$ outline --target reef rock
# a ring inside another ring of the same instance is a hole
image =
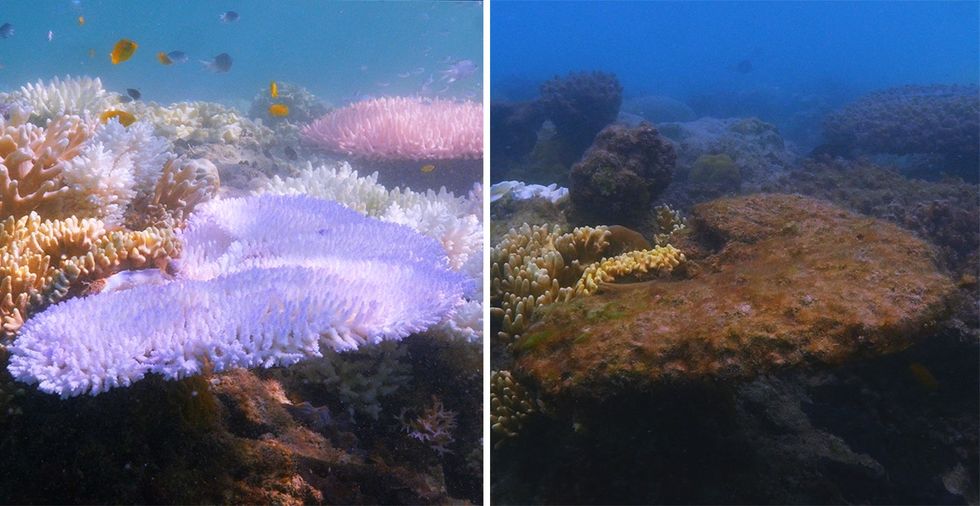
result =
[[[572,167],[570,197],[577,213],[591,221],[633,224],[649,213],[652,200],[670,184],[673,174],[676,157],[673,147],[654,127],[647,123],[633,129],[615,124],[604,129],[596,136],[595,141],[581,161]]]
[[[679,244],[695,263],[687,267],[688,279],[651,282],[546,307],[539,323],[529,328],[517,344],[517,367],[537,381],[543,393],[558,397],[599,398],[618,391],[640,389],[670,380],[708,378],[748,378],[782,368],[818,363],[838,364],[854,358],[901,350],[927,331],[946,310],[946,299],[954,289],[951,281],[937,270],[932,247],[892,224],[848,212],[821,201],[790,195],[760,195],[722,199],[697,206],[690,221],[697,244]]]

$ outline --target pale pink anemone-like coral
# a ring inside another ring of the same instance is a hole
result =
[[[411,97],[383,97],[358,102],[333,111],[303,128],[302,134],[309,141],[327,150],[365,159],[380,161],[409,160],[448,160],[481,158],[483,153],[483,105],[477,102]]]

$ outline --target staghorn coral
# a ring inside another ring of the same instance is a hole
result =
[[[149,267],[178,255],[181,248],[170,230],[152,228],[138,232],[122,230],[107,232],[102,222],[96,219],[80,219],[73,217],[63,220],[43,220],[35,213],[19,218],[10,217],[4,221],[0,230],[0,312],[4,334],[13,335],[33,311],[64,299],[72,289],[79,289],[83,283],[106,277],[120,270]]]
[[[139,120],[146,121],[153,125],[156,135],[179,141],[196,144],[208,143],[249,144],[267,145],[273,142],[275,138],[273,131],[259,122],[254,122],[242,116],[237,110],[215,103],[198,101],[194,102],[180,102],[165,106],[152,102],[134,101],[119,107],[135,116]]]
[[[490,421],[492,433],[498,441],[492,446],[496,450],[507,441],[518,437],[526,419],[536,411],[536,404],[529,393],[513,376],[509,370],[492,371],[490,382]]]
[[[599,289],[599,283],[609,283],[620,277],[639,274],[645,274],[652,271],[669,273],[685,259],[683,254],[676,248],[668,244],[648,250],[632,251],[591,264],[585,270],[573,290],[572,295],[592,294]],[[571,294],[565,297],[570,298]]]
[[[303,128],[302,135],[307,141],[326,150],[366,159],[380,161],[403,160],[436,160],[479,159],[483,153],[483,110],[482,103],[408,97],[383,97],[355,103],[333,111]]]
[[[86,77],[74,78],[69,75],[64,78],[55,77],[48,84],[40,80],[36,83],[29,83],[12,93],[0,95],[0,102],[19,105],[31,110],[30,119],[38,125],[45,125],[47,121],[70,115],[90,115],[94,117],[118,102],[118,95],[106,92],[103,87],[100,79]]]
[[[160,285],[147,285],[69,300],[30,318],[11,347],[10,372],[19,380],[39,385],[40,390],[68,397],[126,386],[152,372],[175,380],[209,370],[293,364],[305,358],[321,356],[321,348],[344,350],[420,332],[443,319],[461,300],[468,284],[462,275],[449,270],[444,252],[436,242],[405,227],[367,218],[338,204],[307,197],[265,196],[211,201],[195,211],[181,236],[184,248],[175,281]]]

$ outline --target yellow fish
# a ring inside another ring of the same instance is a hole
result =
[[[84,16],[79,16],[77,19],[79,26],[84,26],[85,22],[85,20]]]
[[[128,126],[135,122],[136,118],[130,113],[124,111],[112,109],[104,112],[100,116],[100,120],[102,123],[106,123],[115,117],[124,126]]]
[[[939,386],[939,382],[931,372],[922,363],[914,362],[909,364],[909,369],[916,381],[928,390],[936,390]]]
[[[424,173],[430,173],[434,171],[436,167],[435,166],[435,165],[430,164],[426,164],[421,167],[421,172]]]
[[[284,117],[288,115],[289,111],[288,107],[284,104],[280,103],[276,103],[269,106],[268,111],[271,116],[276,117]]]
[[[174,62],[168,57],[168,55],[162,51],[157,53],[157,58],[160,62],[161,64],[166,65],[170,65]]]
[[[272,81],[270,84],[270,96],[273,98],[277,98],[279,94],[278,91],[278,87],[276,82]]]
[[[134,41],[127,39],[120,39],[115,45],[110,55],[110,58],[113,64],[117,64],[129,60],[135,52],[138,46]]]

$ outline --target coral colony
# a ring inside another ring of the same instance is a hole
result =
[[[215,103],[180,103],[167,106],[124,99],[103,89],[99,79],[69,77],[31,84],[0,97],[6,111],[0,138],[0,269],[0,309],[12,376],[65,398],[127,386],[151,373],[170,379],[240,367],[271,367],[423,332],[448,338],[481,339],[482,185],[476,184],[469,196],[457,197],[445,191],[420,193],[377,185],[377,174],[362,177],[347,164],[296,166],[289,179],[270,174],[250,182],[251,197],[219,198],[219,184],[228,164],[190,156],[196,146],[268,144],[275,134],[298,138],[298,126],[277,127],[276,132]],[[371,158],[477,158],[482,156],[482,111],[479,103],[391,98],[359,103],[329,114],[303,130],[305,137]]]

